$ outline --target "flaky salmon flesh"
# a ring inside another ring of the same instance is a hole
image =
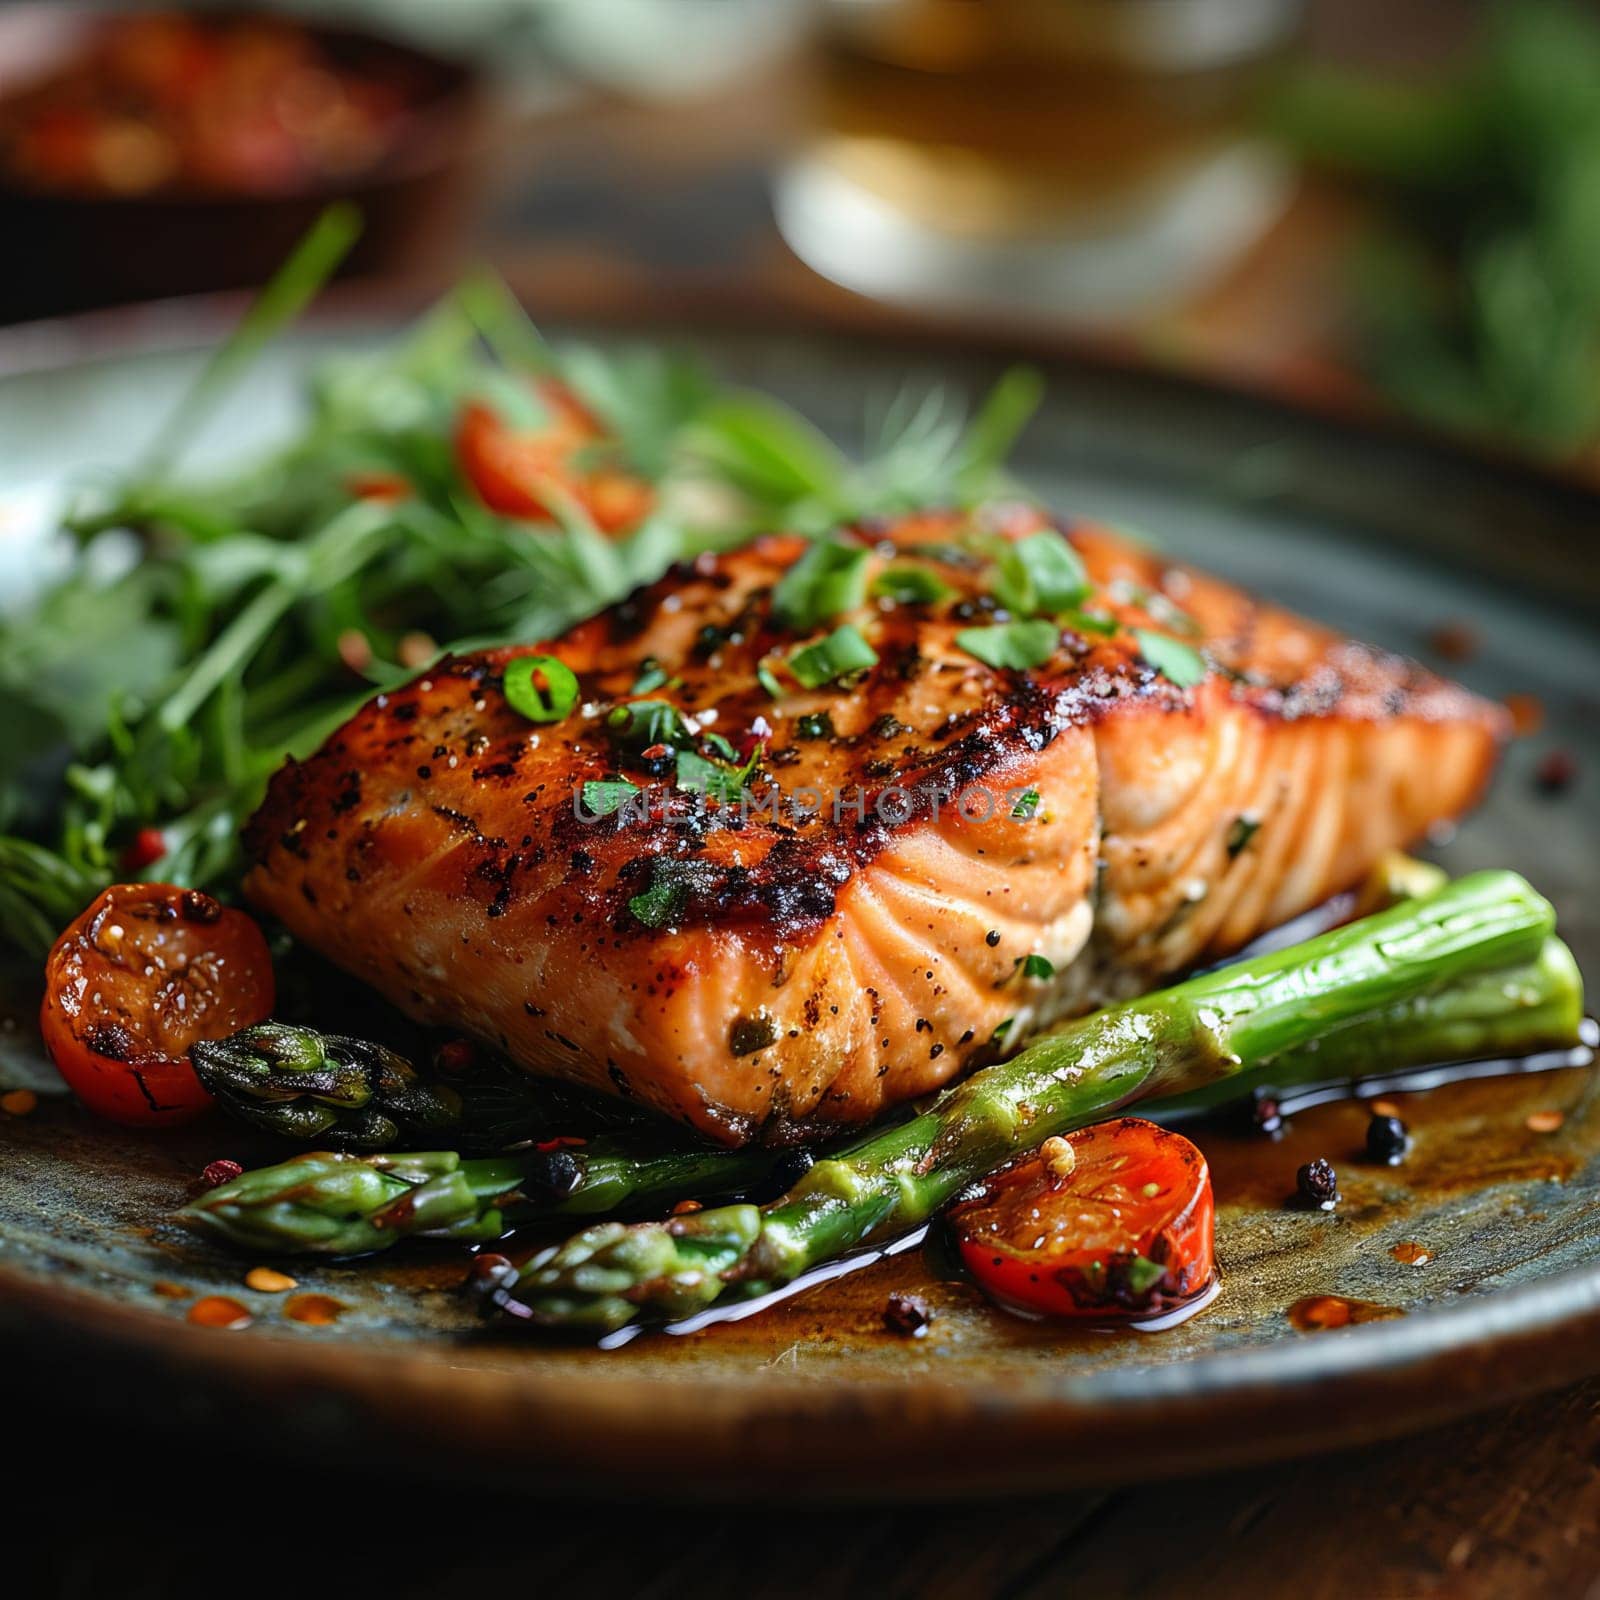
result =
[[[1040,512],[924,514],[843,534],[846,609],[796,623],[773,592],[809,546],[781,536],[684,566],[556,640],[448,658],[414,682],[371,700],[309,760],[284,767],[247,830],[252,901],[419,1021],[462,1030],[536,1073],[631,1097],[724,1143],[813,1139],[939,1087],[979,1058],[1010,1051],[1043,1021],[1151,988],[1176,971],[1220,955],[1360,880],[1379,858],[1471,806],[1490,774],[1505,727],[1501,710],[1400,657],[1354,642],[1096,527],[1065,531],[1093,590],[1045,625],[1045,659],[1022,670],[1003,663],[1020,633],[997,599],[996,560],[1048,527]],[[529,720],[506,696],[526,656],[553,658],[577,675],[577,700],[563,712],[559,669],[533,674],[546,721]],[[678,786],[711,771],[710,795]]]

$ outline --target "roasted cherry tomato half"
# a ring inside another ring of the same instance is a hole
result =
[[[553,514],[551,487],[575,498],[602,532],[618,533],[641,522],[651,509],[654,494],[647,483],[613,467],[583,462],[582,454],[605,441],[598,422],[560,385],[546,382],[537,391],[551,414],[547,424],[533,431],[511,428],[491,407],[476,401],[465,405],[456,424],[455,445],[460,467],[485,505],[503,516],[543,520]]]
[[[1189,1140],[1142,1119],[1126,1118],[1091,1126],[1045,1143],[1043,1149],[992,1176],[979,1194],[952,1207],[948,1220],[964,1263],[985,1292],[1003,1305],[1034,1315],[1111,1317],[1153,1314],[1190,1299],[1208,1287],[1214,1275],[1214,1202],[1206,1159]]]
[[[47,959],[41,1029],[52,1060],[80,1100],[94,1113],[130,1126],[172,1124],[190,1119],[211,1104],[187,1057],[195,1041],[220,1039],[270,1016],[274,1001],[274,979],[267,943],[253,919],[201,892],[163,884],[134,883],[107,888],[61,935]]]

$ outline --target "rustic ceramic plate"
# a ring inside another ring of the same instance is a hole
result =
[[[1365,1110],[1346,1102],[1300,1115],[1279,1144],[1221,1126],[1200,1134],[1217,1173],[1222,1296],[1204,1313],[1165,1334],[1059,1332],[996,1315],[920,1249],[880,1261],[747,1320],[603,1353],[481,1329],[456,1294],[462,1258],[422,1248],[354,1266],[292,1264],[297,1290],[272,1296],[244,1288],[245,1262],[190,1239],[168,1223],[205,1160],[267,1154],[226,1123],[156,1139],[99,1127],[59,1099],[0,1125],[0,1331],[52,1394],[108,1414],[232,1432],[329,1457],[386,1449],[394,1469],[636,1493],[880,1495],[998,1492],[1168,1473],[1397,1433],[1600,1369],[1600,1096],[1588,1071],[1569,1069],[1398,1096],[1417,1136],[1413,1158],[1393,1171],[1359,1161]],[[1586,970],[1600,974],[1596,597],[1592,501],[1434,449],[1311,423],[1237,399],[1122,372],[1060,368],[1016,465],[1060,506],[1133,526],[1165,547],[1362,636],[1427,657],[1442,637],[1467,658],[1439,663],[1488,693],[1536,696],[1545,726],[1511,751],[1489,803],[1437,852],[1452,869],[1511,864],[1551,894]],[[14,592],[37,566],[28,538],[70,476],[127,460],[197,361],[191,349],[106,349],[102,324],[84,350],[74,327],[13,337],[0,351],[0,592]],[[992,370],[976,359],[797,337],[719,334],[689,339],[728,372],[785,395],[847,441],[902,380],[935,378],[968,392]],[[270,354],[195,449],[207,464],[256,449],[290,420],[297,380],[328,338],[308,335]],[[1339,1165],[1346,1202],[1330,1217],[1285,1208],[1296,1165],[1317,1153]],[[926,1294],[938,1313],[927,1338],[906,1341],[882,1326],[885,1296],[906,1287]],[[1535,764],[1558,746],[1576,756],[1579,778],[1559,797],[1538,792]],[[197,1302],[218,1294],[240,1302],[250,1324],[226,1331],[192,1320]],[[26,1023],[0,1035],[7,1072],[37,1070]]]

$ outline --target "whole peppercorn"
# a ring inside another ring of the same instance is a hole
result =
[[[221,904],[208,894],[192,889],[183,891],[180,901],[182,915],[185,920],[200,924],[213,924],[220,920],[223,910]]]
[[[1275,1090],[1257,1088],[1252,1094],[1250,1106],[1251,1126],[1258,1132],[1275,1139],[1281,1136],[1286,1123]]]
[[[526,1162],[521,1187],[524,1193],[547,1204],[557,1204],[567,1199],[582,1186],[585,1174],[583,1163],[565,1148],[546,1149],[541,1147]]]
[[[891,1332],[903,1337],[924,1338],[933,1319],[933,1312],[925,1300],[918,1296],[904,1293],[893,1293],[888,1297],[883,1314],[884,1325]]]
[[[1410,1149],[1411,1141],[1403,1122],[1398,1116],[1375,1112],[1368,1123],[1365,1145],[1367,1157],[1374,1162],[1395,1166],[1401,1163]]]
[[[1325,1211],[1332,1211],[1341,1199],[1335,1170],[1325,1158],[1318,1158],[1299,1167],[1296,1176],[1297,1193],[1302,1202],[1309,1207]]]

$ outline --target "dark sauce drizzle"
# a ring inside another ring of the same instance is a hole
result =
[[[1515,1058],[1497,1057],[1409,1068],[1384,1075],[1331,1081],[1287,1090],[1275,1096],[1283,1117],[1340,1100],[1374,1098],[1398,1092],[1427,1090],[1456,1082],[1593,1065],[1600,1042],[1600,1026],[1592,1016],[1582,1023],[1579,1045]],[[924,1223],[886,1246],[863,1248],[813,1269],[785,1285],[745,1298],[727,1301],[675,1322],[633,1324],[601,1337],[596,1346],[607,1351],[622,1348],[644,1333],[691,1334],[712,1326],[739,1321],[821,1285],[928,1243],[938,1265],[940,1234]],[[1356,905],[1355,893],[1342,893],[1259,937],[1219,966],[1225,966],[1298,943],[1334,928],[1350,918]],[[1153,1333],[1187,1320],[1213,1301],[1221,1288],[1215,1276],[1207,1288],[1182,1305],[1148,1318],[1121,1320],[1116,1325]],[[1188,1123],[1227,1114],[1227,1107],[1211,1107],[1174,1115],[1170,1121]],[[528,1313],[512,1295],[500,1300],[501,1309],[514,1317]]]
[[[1285,1092],[1278,1098],[1285,1116],[1344,1099],[1366,1099],[1408,1090],[1425,1090],[1456,1082],[1593,1065],[1600,1042],[1600,1027],[1592,1017],[1584,1019],[1581,1044],[1570,1048],[1539,1052],[1520,1058],[1492,1058],[1411,1068],[1385,1075],[1323,1083]],[[859,1250],[806,1272],[792,1282],[747,1298],[724,1302],[676,1322],[632,1324],[597,1340],[598,1348],[611,1350],[623,1347],[645,1332],[688,1335],[712,1326],[739,1321],[828,1282],[929,1243],[937,1251],[930,1224],[923,1224],[887,1245]],[[1220,1286],[1215,1278],[1207,1289],[1182,1305],[1143,1319],[1119,1319],[1116,1325],[1150,1333],[1174,1326],[1199,1312],[1215,1298]],[[1186,1121],[1227,1113],[1220,1107],[1172,1119]]]

